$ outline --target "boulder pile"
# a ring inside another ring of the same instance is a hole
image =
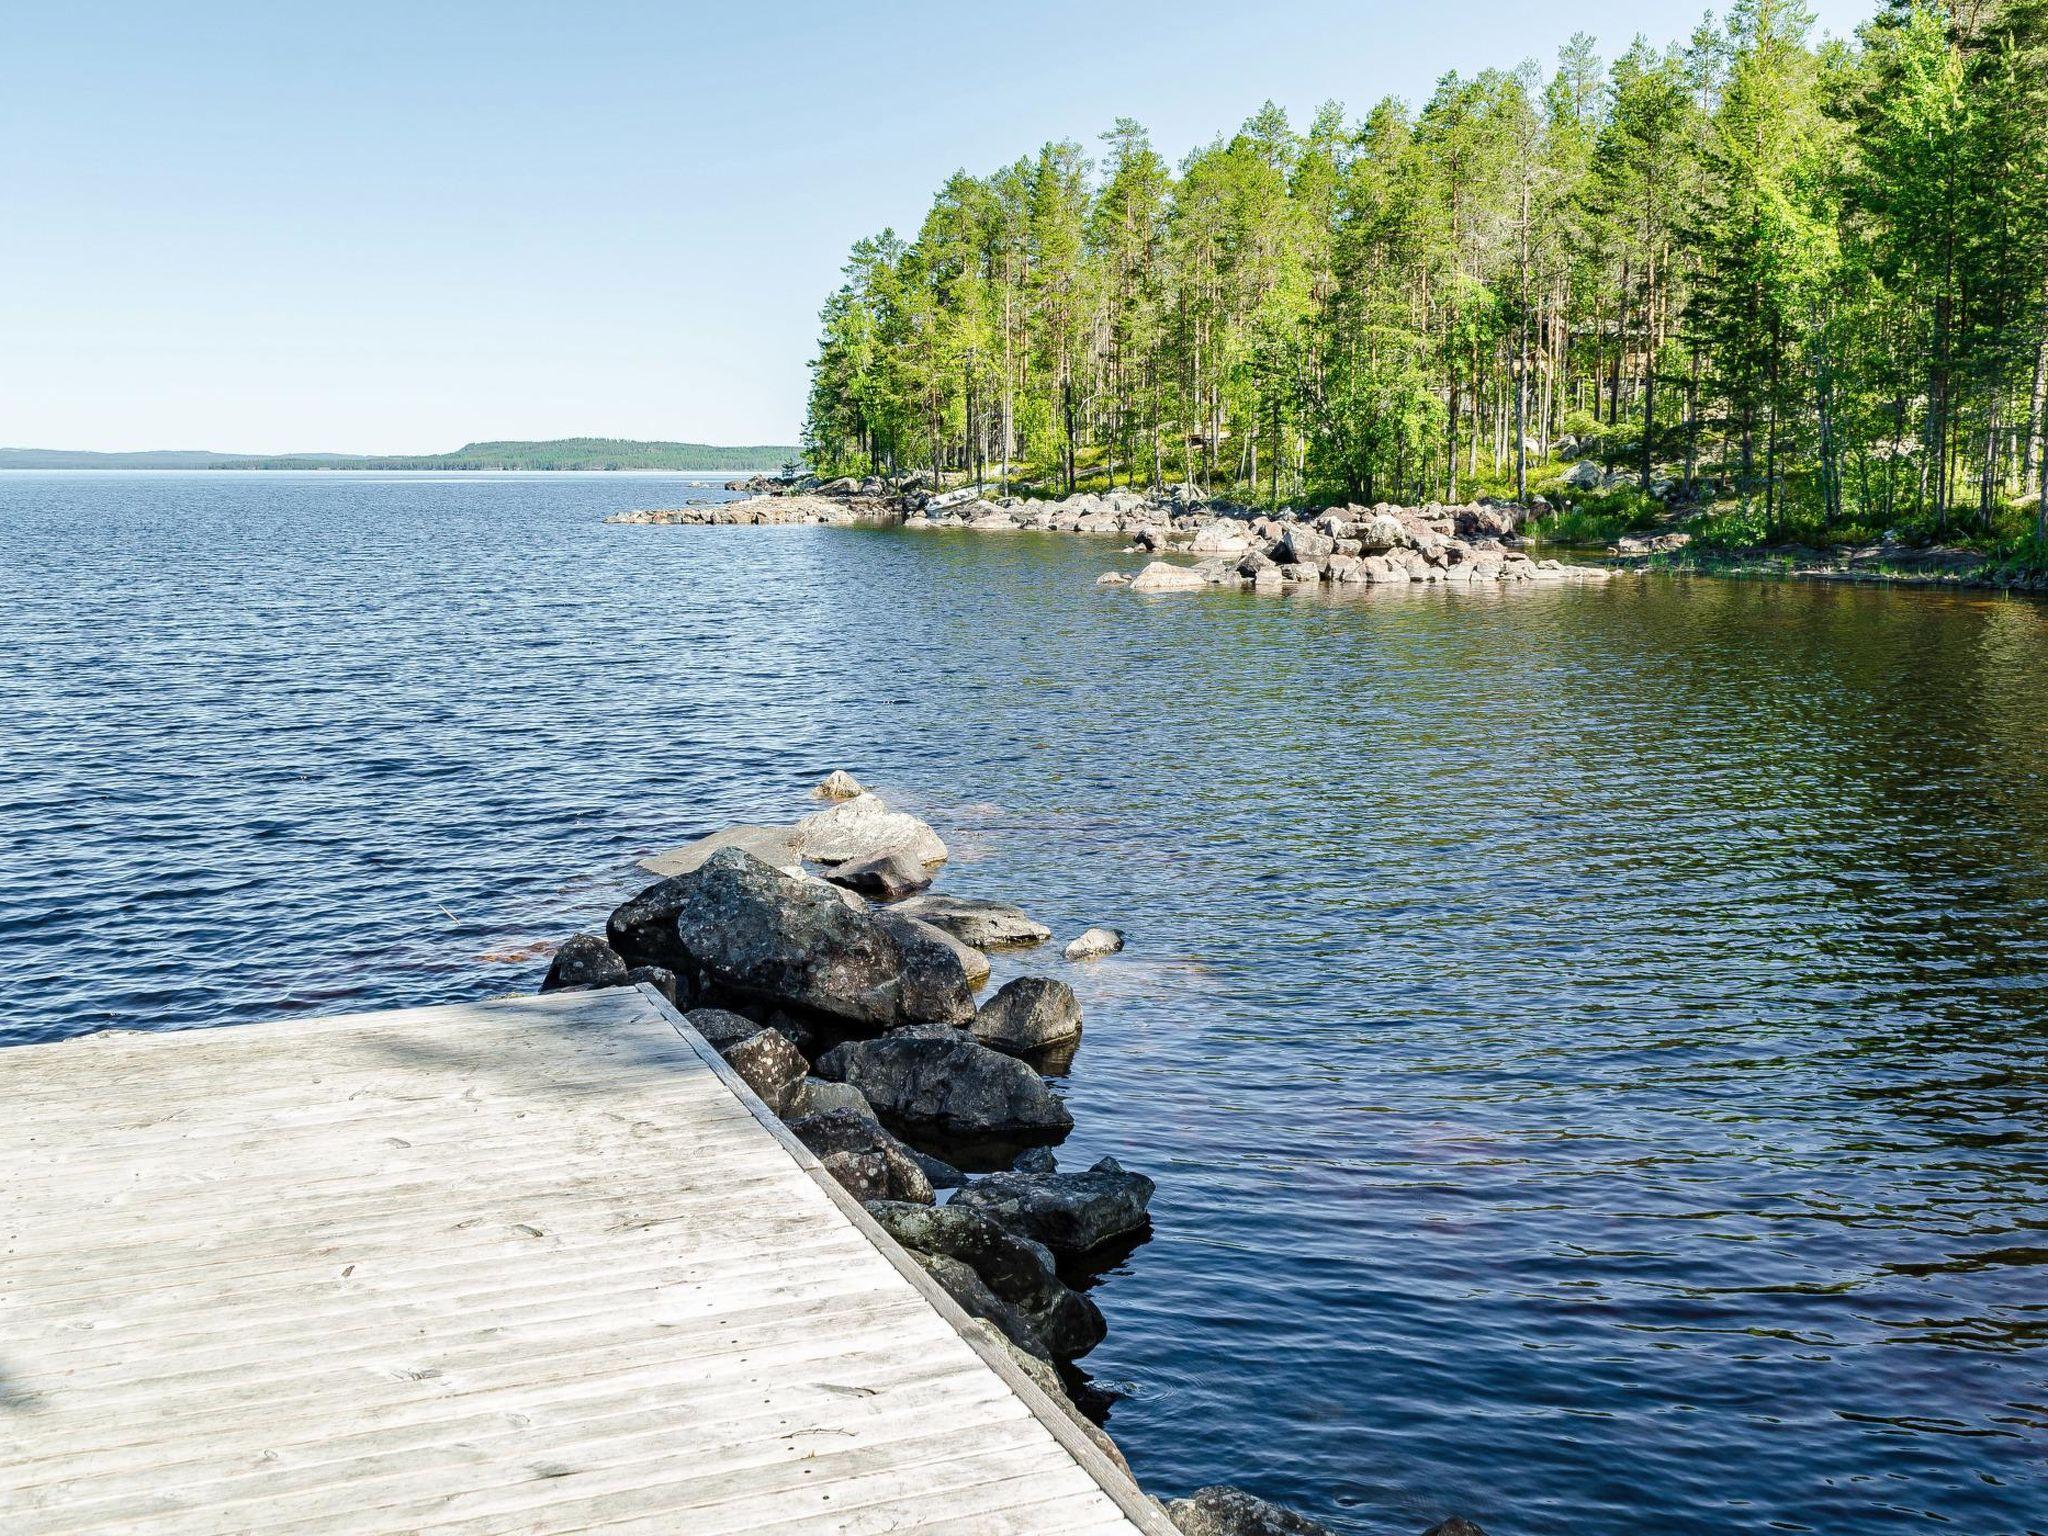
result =
[[[1061,1171],[1054,1151],[1075,1122],[1039,1067],[1079,1043],[1083,1010],[1071,986],[1055,977],[1019,976],[978,1004],[974,992],[991,974],[985,949],[1022,949],[1050,941],[1053,930],[1007,902],[921,892],[949,851],[930,825],[883,802],[844,772],[828,775],[814,793],[828,804],[789,825],[724,828],[645,862],[663,876],[614,908],[602,934],[575,934],[557,949],[540,989],[554,992],[642,984],[655,988],[907,1257],[1119,1465],[1117,1447],[1067,1396],[1072,1363],[1101,1344],[1108,1326],[1084,1279],[1122,1261],[1148,1234],[1154,1181],[1105,1156],[1083,1172]],[[1319,1536],[1327,1528],[1236,1489],[1209,1488],[1165,1508],[1186,1536]],[[1122,949],[1119,930],[1090,927],[1065,948],[1069,959],[1100,958]],[[1314,550],[1311,528],[1292,537],[1296,554]]]

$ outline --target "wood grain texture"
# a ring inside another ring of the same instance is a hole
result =
[[[1164,1517],[1006,1357],[962,1331],[965,1320],[656,993],[624,988],[176,1034],[123,1032],[0,1052],[0,1531],[12,1533],[251,1532],[683,1533],[1166,1536]]]

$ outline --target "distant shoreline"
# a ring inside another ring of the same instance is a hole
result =
[[[555,439],[472,441],[453,451],[431,454],[245,453],[198,450],[103,451],[0,447],[0,470],[220,470],[286,472],[401,472],[446,471],[466,473],[568,472],[749,474],[780,471],[802,458],[799,446],[779,444],[726,444],[585,437]]]

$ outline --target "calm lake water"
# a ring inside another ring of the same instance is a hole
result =
[[[682,500],[688,483],[651,477],[0,475],[0,1041],[27,1043],[110,1026],[170,1029],[530,989],[545,967],[534,946],[601,921],[642,854],[730,820],[789,819],[823,771],[843,765],[934,822],[957,850],[940,889],[1019,899],[1064,937],[1093,921],[1126,927],[1130,949],[1091,967],[1024,957],[1077,986],[1089,1026],[1066,1089],[1080,1125],[1062,1163],[1111,1154],[1158,1177],[1155,1236],[1100,1284],[1111,1339],[1086,1364],[1115,1400],[1108,1422],[1153,1492],[1234,1480],[1353,1532],[1410,1536],[1451,1510],[1515,1533],[2044,1531],[2048,1509],[2048,608],[1983,596],[1627,579],[1596,589],[1139,598],[1091,582],[1120,559],[1106,541],[840,530],[606,528],[604,513]]]

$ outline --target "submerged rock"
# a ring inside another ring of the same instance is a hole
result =
[[[1487,1536],[1481,1527],[1461,1517],[1453,1516],[1431,1527],[1423,1536]]]
[[[813,789],[813,795],[818,798],[834,800],[854,799],[866,793],[863,785],[850,773],[844,770],[834,770],[823,778]]]
[[[633,963],[663,965],[704,986],[874,1029],[930,1019],[965,1023],[975,1011],[964,968],[946,946],[907,938],[883,915],[851,910],[830,885],[773,870],[743,851],[727,847],[694,870],[648,888],[613,912],[607,929],[613,948]]]
[[[1066,983],[1050,978],[1023,976],[1008,982],[981,1006],[968,1029],[983,1045],[1012,1054],[1025,1054],[1079,1038],[1082,1025],[1081,1010],[1072,990]]]
[[[949,854],[945,844],[927,823],[905,813],[891,811],[880,798],[866,792],[803,818],[797,823],[798,846],[803,856],[816,862],[834,864],[867,860],[900,850],[924,864],[943,862]]]
[[[818,1075],[858,1086],[885,1122],[909,1135],[958,1140],[1014,1138],[1020,1140],[1055,1140],[1072,1130],[1072,1117],[1039,1076],[1022,1062],[988,1049],[954,1030],[947,1039],[919,1031],[872,1040],[846,1042],[825,1053],[817,1064]]]
[[[681,875],[698,868],[721,848],[741,848],[771,867],[793,872],[801,870],[796,828],[787,826],[736,825],[721,829],[679,848],[660,853],[640,861],[640,867],[649,873],[661,876]]]
[[[1121,951],[1124,946],[1124,936],[1120,930],[1102,927],[1091,927],[1065,946],[1063,953],[1067,959],[1096,958]]]
[[[1143,1230],[1149,1224],[1148,1207],[1156,1186],[1148,1176],[1126,1172],[1114,1159],[1105,1157],[1086,1172],[1038,1174],[1013,1172],[992,1174],[976,1181],[954,1197],[953,1204],[979,1211],[1010,1230],[1028,1237],[1061,1254],[1082,1255],[1117,1238]]]
[[[565,990],[586,990],[628,984],[629,970],[627,963],[606,940],[592,934],[578,933],[570,936],[557,950],[539,989],[542,993]]]
[[[1165,1509],[1181,1536],[1337,1536],[1330,1527],[1233,1487],[1213,1486],[1199,1490],[1187,1498],[1170,1502]]]
[[[938,927],[967,945],[986,950],[1025,947],[1051,939],[1051,929],[1027,916],[1019,907],[998,901],[944,894],[926,894],[898,903],[893,911]]]

